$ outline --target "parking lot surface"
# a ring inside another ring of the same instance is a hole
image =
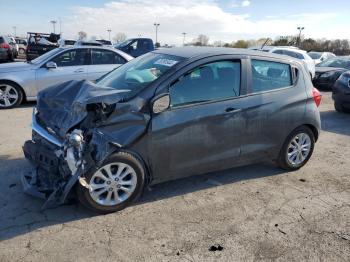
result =
[[[41,210],[42,201],[23,194],[20,184],[20,172],[30,168],[21,151],[22,143],[31,136],[30,123],[33,104],[26,104],[19,108],[0,111],[0,261],[214,261],[272,261],[349,261],[350,251],[350,115],[340,114],[334,111],[330,93],[325,93],[320,107],[323,131],[316,145],[314,154],[308,164],[297,172],[286,172],[269,163],[233,169],[221,172],[183,179],[158,185],[146,192],[140,200],[132,206],[120,212],[103,216],[94,214],[75,203],[48,210]]]

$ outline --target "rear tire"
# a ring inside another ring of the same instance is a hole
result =
[[[278,162],[279,167],[286,170],[293,171],[299,169],[307,163],[311,156],[314,150],[315,138],[314,134],[311,129],[306,126],[301,126],[294,130],[286,139],[283,145],[279,155]]]
[[[91,188],[89,189],[85,188],[79,183],[77,187],[77,195],[80,202],[86,207],[98,213],[104,214],[119,211],[125,208],[140,197],[143,191],[145,183],[145,170],[142,163],[132,154],[125,152],[118,152],[108,157],[107,159],[99,169],[89,172],[85,175],[86,181]]]

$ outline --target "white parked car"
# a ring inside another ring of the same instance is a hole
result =
[[[131,60],[133,57],[119,50],[113,48],[93,46],[81,46],[79,47],[64,47],[56,48],[42,55],[35,59],[28,62],[21,62],[2,64],[0,66],[0,108],[10,108],[19,105],[24,99],[28,101],[35,101],[38,92],[50,86],[70,80],[96,80],[110,71]]]
[[[17,58],[19,51],[19,46],[16,41],[14,37],[8,37],[15,47],[16,50],[15,55],[14,57]]]
[[[316,65],[328,59],[336,57],[336,55],[330,52],[318,52],[310,51],[312,52],[308,52],[308,55],[314,60],[315,64]]]
[[[263,48],[251,47],[250,49],[254,50],[258,50],[266,52],[285,55],[302,60],[303,60],[306,67],[309,72],[312,79],[315,77],[315,64],[313,60],[307,53],[307,52],[296,47],[290,46],[291,47],[283,46],[264,46]]]
[[[315,63],[312,58],[308,55],[306,51],[295,48],[277,47],[275,47],[271,49],[270,48],[269,52],[272,53],[285,55],[302,60],[303,60],[309,72],[312,79],[315,77]]]

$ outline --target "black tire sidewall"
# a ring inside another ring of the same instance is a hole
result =
[[[344,110],[341,104],[338,103],[340,102],[334,102],[334,107],[336,111],[342,113]]]
[[[291,133],[286,139],[280,152],[279,159],[279,166],[284,169],[289,170],[291,171],[300,169],[302,167],[308,162],[312,155],[314,150],[315,142],[315,136],[311,129],[306,126],[302,126],[298,128],[297,128],[291,132]],[[296,166],[291,165],[288,160],[287,157],[287,153],[288,147],[291,141],[296,135],[301,133],[305,133],[308,134],[311,140],[311,146],[310,151],[306,159],[300,164]]]
[[[127,200],[121,203],[114,206],[104,206],[97,203],[92,199],[89,193],[88,189],[78,184],[77,188],[77,192],[78,198],[83,205],[92,210],[99,213],[109,213],[119,211],[127,207],[133,202],[140,197],[143,191],[145,182],[145,170],[141,162],[135,157],[131,153],[119,152],[108,157],[102,166],[115,162],[120,162],[125,163],[131,166],[135,170],[137,178],[137,184],[135,190]],[[85,175],[85,177],[88,184],[92,176],[98,170],[94,169],[90,171]]]
[[[16,103],[9,107],[0,107],[0,111],[2,109],[10,109],[16,107],[21,104],[24,98],[24,95],[22,89],[18,85],[11,82],[5,81],[0,81],[0,85],[3,84],[9,85],[16,89],[16,90],[18,94],[18,101],[17,99]]]

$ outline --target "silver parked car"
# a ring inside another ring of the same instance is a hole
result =
[[[50,86],[70,80],[95,80],[124,63],[130,61],[133,57],[119,50],[106,47],[88,46],[82,46],[78,47],[67,47],[57,48],[29,62],[19,62],[0,65],[0,108],[11,108],[20,104],[24,99],[28,101],[35,101],[38,92]]]

